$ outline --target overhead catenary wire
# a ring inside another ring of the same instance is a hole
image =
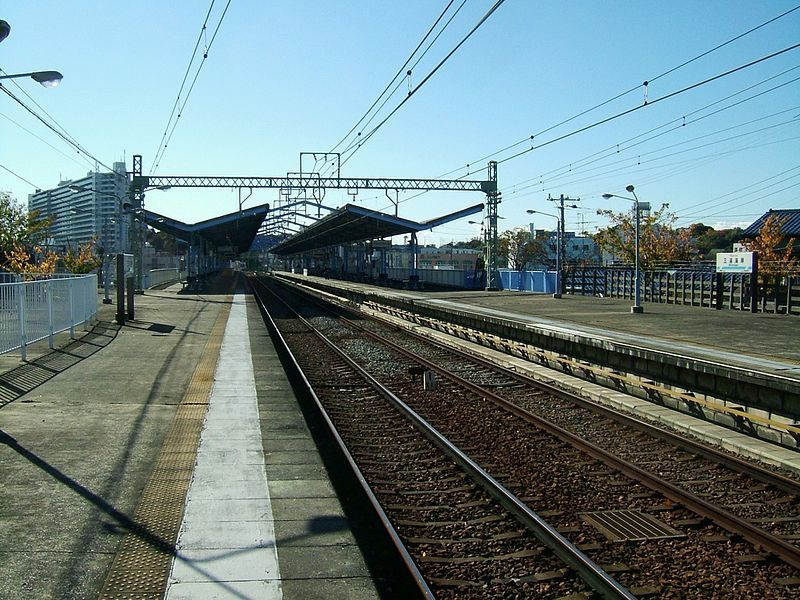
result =
[[[695,209],[713,204],[713,208],[719,208],[747,197],[753,194],[759,194],[777,186],[791,181],[800,177],[800,172],[791,173],[800,169],[800,164],[753,183],[724,194],[716,196],[700,202],[694,203],[691,209]],[[680,215],[679,221],[685,221],[693,217],[700,215],[704,215],[707,209],[701,210],[691,210]],[[788,187],[794,187],[795,183]]]
[[[515,154],[498,161],[498,164],[506,162],[532,151],[578,134],[651,105],[661,101],[673,98],[683,93],[758,64],[798,48],[800,44],[791,46],[713,76],[670,93],[651,101],[647,104],[639,105],[578,129]],[[421,196],[427,192],[422,192],[400,201],[406,202]],[[469,174],[457,178],[462,179],[469,175]]]
[[[2,113],[0,113],[0,117],[7,119],[8,121],[38,140],[69,160],[83,167],[87,164],[91,167],[95,164],[79,153],[78,155],[84,161],[83,163],[79,161],[73,156],[66,153],[29,129],[25,127],[13,119]]]
[[[409,101],[459,49],[491,16],[506,0],[497,0],[493,6],[488,10],[478,22],[459,42],[428,74],[419,84],[409,91],[408,95],[377,125],[364,137],[356,147],[352,148],[349,155],[340,164],[345,164],[385,123],[389,121],[405,103]]]
[[[39,186],[38,186],[9,168],[1,164],[0,163],[0,168],[6,171],[15,177],[28,184],[36,189],[43,189]]]
[[[334,145],[329,152],[333,153],[358,127],[367,117],[380,101],[389,89],[402,74],[413,58],[438,25],[448,11],[455,0],[450,0],[447,4],[444,9],[397,72],[391,80],[364,114],[336,145]],[[455,16],[467,1],[464,0],[457,10],[454,14]],[[446,28],[450,21],[442,28],[442,32]],[[426,55],[423,52],[422,56]]]
[[[535,177],[516,183],[520,185],[535,180],[544,181],[547,176],[557,174],[567,169],[571,171],[602,160],[610,155],[619,154],[637,146],[682,128],[736,107],[791,84],[797,82],[800,78],[795,78],[772,87],[706,114],[693,119],[687,119],[721,103],[744,93],[799,68],[798,65],[740,90],[736,92],[653,128],[622,141],[616,143],[582,158],[574,160],[567,164],[554,168]],[[656,133],[671,126],[670,129]],[[781,114],[786,111],[781,111],[774,114]],[[651,137],[644,138],[652,133]]]
[[[489,159],[502,154],[518,146],[529,143],[536,138],[559,127],[577,119],[640,89],[643,84],[637,85],[612,97],[542,130],[477,159],[441,175],[438,177],[445,177],[461,171],[465,168],[469,171],[470,165],[481,163]],[[779,20],[800,9],[800,4],[762,23],[699,54],[688,60],[646,80],[646,83],[650,83],[666,76],[694,62]]]
[[[466,172],[457,178],[463,179],[475,173],[471,166],[502,154],[520,145],[529,143],[537,137],[542,135],[631,93],[642,86],[637,85],[596,105],[528,137],[452,170],[437,176],[437,178],[447,177],[466,169]],[[798,5],[708,50],[647,80],[649,82],[655,81],[756,31],[800,9]],[[538,146],[534,146],[512,156],[505,158],[497,162],[506,162],[539,148],[549,145],[643,108],[649,104],[643,104],[603,120],[554,139]],[[654,101],[648,102],[651,104],[720,78],[796,48],[796,45],[749,63],[705,81],[695,84]],[[428,193],[422,192],[400,201],[407,202]],[[726,97],[718,102],[725,101]],[[793,70],[789,68],[786,72]]]
[[[647,184],[656,182],[677,173],[682,173],[703,167],[710,163],[722,158],[743,152],[781,143],[789,143],[800,139],[797,135],[789,138],[757,143],[753,143],[732,149],[699,156],[694,156],[669,163],[646,166],[645,161],[636,165],[635,173],[645,173],[651,171],[662,171],[648,178],[639,180],[639,184]],[[518,199],[553,189],[569,186],[624,172],[629,172],[631,165],[625,165],[604,172],[566,181],[533,191],[504,191],[507,197]],[[682,151],[653,160],[660,160],[683,154]],[[695,150],[712,144],[705,144],[692,149]],[[755,133],[764,133],[759,131],[742,135],[751,135]],[[735,136],[727,141],[743,136]],[[665,174],[664,169],[670,169]]]
[[[459,6],[429,44],[421,55],[417,59],[408,71],[409,76],[443,33],[452,22],[466,3],[466,0],[463,0]],[[396,84],[394,88],[368,120],[364,123],[364,127],[368,126],[378,115],[383,108],[391,99],[402,84],[402,80]],[[361,136],[362,132],[359,132],[355,138],[342,152],[343,154],[351,151],[359,146],[362,142]]]
[[[797,48],[798,44],[753,61],[663,96],[599,121],[524,151],[501,159],[497,162],[506,162],[533,150],[556,142],[626,115],[658,102],[668,99],[765,61]],[[759,29],[799,9],[798,6],[779,15],[715,47],[656,76],[649,79],[644,85],[663,77]],[[541,135],[590,112],[640,88],[640,84],[629,90],[557,124],[536,135]],[[408,97],[389,115],[370,132],[343,162],[347,162],[357,150],[361,148],[366,140],[407,101]],[[530,136],[497,152],[488,155],[483,158],[491,158],[519,145],[529,143],[535,136]],[[414,196],[399,201],[407,202],[423,194],[415,194]],[[458,171],[460,168],[443,175],[445,176]],[[468,173],[458,178],[462,179],[472,174]],[[417,90],[411,90],[409,95]],[[468,162],[467,169],[471,168]]]
[[[228,0],[217,24],[211,41],[206,44],[201,60],[185,98],[181,101],[181,97],[199,49],[201,41],[207,40],[206,32],[209,18],[216,0],[212,0],[190,59],[164,132],[154,157],[151,169],[152,174],[156,172],[164,155],[190,97],[205,62],[230,5],[232,0]]]
[[[798,43],[729,70],[647,102],[625,110],[570,132],[497,161],[499,164],[507,162],[528,153],[589,130],[635,112],[692,90],[756,65],[786,53],[800,48],[800,43]]]
[[[80,145],[76,138],[69,133],[64,126],[63,126],[22,87],[18,84],[16,80],[12,78],[8,81],[17,88],[41,113],[45,115],[53,127],[61,132],[64,136],[70,140],[76,145]],[[0,69],[0,73],[7,74],[1,67]]]
[[[711,145],[722,143],[775,128],[799,123],[798,119],[794,118],[752,131],[732,136],[676,152],[643,160],[641,159],[661,152],[743,127],[797,110],[800,106],[795,106],[774,113],[677,142],[629,157],[617,159],[611,162],[590,167],[588,166],[603,159],[598,159],[579,168],[566,171],[560,170],[551,178],[537,178],[514,184],[508,187],[520,191],[541,186],[545,189],[545,184],[550,187],[564,185],[563,178],[586,174],[582,179],[573,179],[568,183],[574,183],[624,170],[629,167],[624,166],[619,169],[588,175],[600,169],[607,169],[616,165],[625,165],[635,160],[637,165],[655,160],[660,160],[696,150]],[[642,142],[650,141],[660,136],[654,136]]]
[[[0,90],[4,92],[60,138],[79,153],[91,159],[97,164],[101,165],[109,171],[113,171],[113,169],[98,159],[81,145],[66,135],[34,110],[28,106],[19,98],[4,86],[0,84]]]

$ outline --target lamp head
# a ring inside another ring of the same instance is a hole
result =
[[[11,28],[8,22],[4,20],[0,20],[0,43],[9,35]]]
[[[634,185],[630,184],[631,185],[626,186],[626,191],[630,192],[628,193],[633,193],[635,188],[634,189]]]
[[[531,209],[529,209],[525,211],[529,214],[533,214],[537,212],[536,211]]]
[[[43,71],[39,72],[33,72],[30,77],[45,87],[52,88],[58,86],[64,76],[58,71]]]
[[[601,196],[605,199],[609,199],[613,197],[614,197],[614,195],[609,193],[605,193]]]

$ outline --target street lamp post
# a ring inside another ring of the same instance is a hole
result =
[[[0,75],[0,80],[23,78],[29,77],[43,86],[50,88],[58,86],[64,76],[59,71],[36,71],[38,72],[33,72],[5,75]]]
[[[640,259],[640,217],[642,209],[649,210],[649,204],[640,202],[636,193],[633,185],[628,185],[625,190],[634,195],[633,198],[626,197],[608,193],[602,195],[606,200],[615,197],[634,202],[635,228],[635,263],[634,286],[634,305],[630,308],[631,313],[642,314],[644,310],[641,304],[641,282]]]
[[[556,219],[557,223],[556,256],[556,286],[553,298],[562,298],[562,257],[561,253],[562,249],[563,231],[563,221],[556,215],[540,211],[530,209],[526,211],[529,214],[540,214],[551,217]]]

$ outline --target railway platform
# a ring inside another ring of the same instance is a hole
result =
[[[257,307],[230,276],[219,278],[205,293],[184,293],[178,286],[137,296],[135,319],[118,328],[113,322],[113,306],[101,306],[97,324],[74,340],[62,339],[56,350],[34,346],[25,364],[12,354],[0,357],[0,572],[0,597],[9,599],[48,598],[376,598],[381,584],[362,552],[364,534],[356,516],[345,514],[330,476],[265,329],[247,326],[249,320],[261,319]]]

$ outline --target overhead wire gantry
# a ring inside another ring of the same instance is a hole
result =
[[[497,256],[498,252],[497,207],[500,201],[497,180],[497,164],[494,160],[488,164],[487,180],[448,179],[371,178],[353,177],[322,177],[314,173],[275,177],[263,176],[195,176],[173,175],[143,175],[141,155],[134,155],[131,188],[131,202],[134,214],[143,210],[144,194],[148,189],[185,188],[263,188],[309,191],[331,189],[346,190],[351,193],[362,190],[407,191],[462,191],[483,192],[486,196],[486,253],[487,289],[498,289]],[[141,289],[141,239],[136,247],[134,266],[137,280],[137,289]]]

